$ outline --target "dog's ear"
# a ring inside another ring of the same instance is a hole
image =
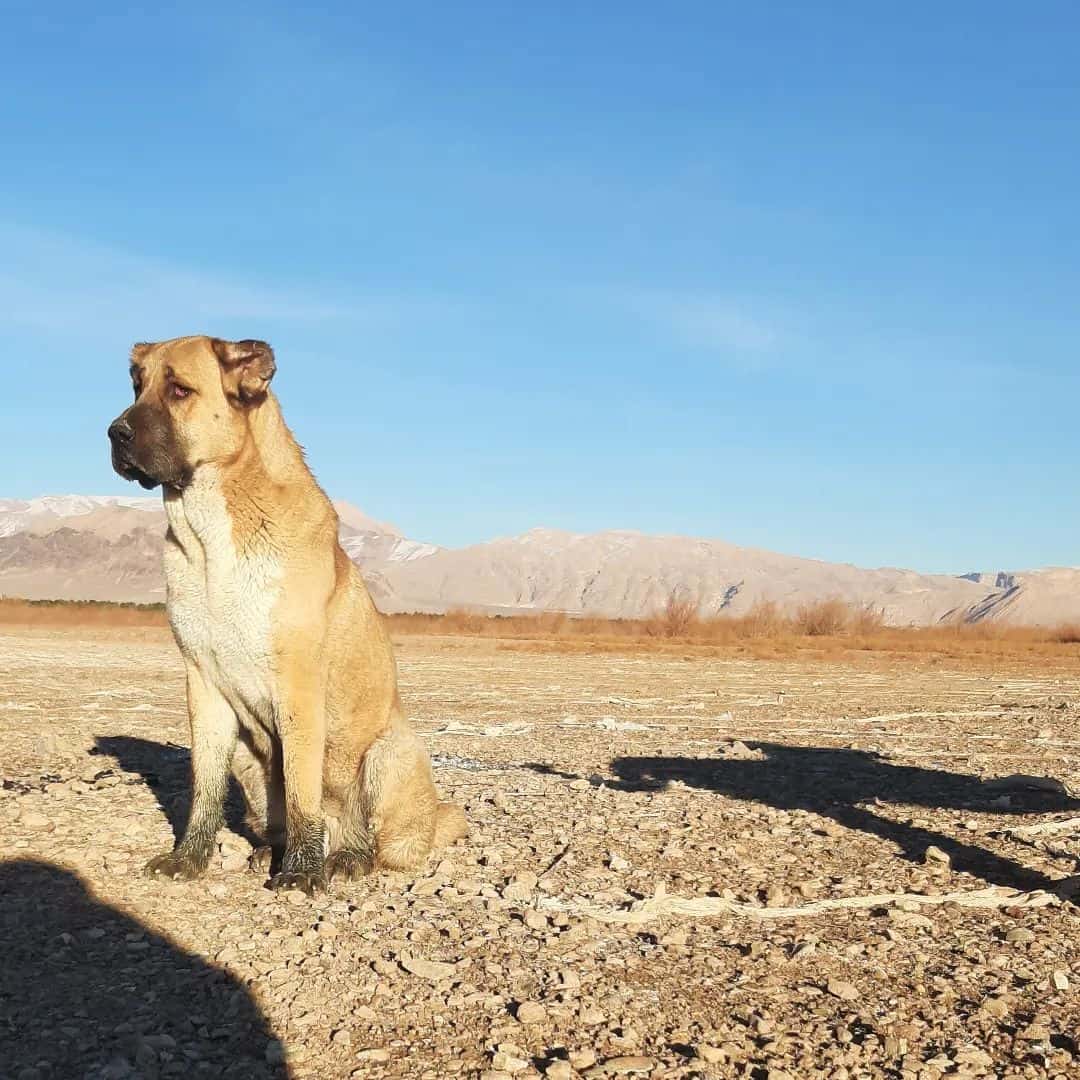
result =
[[[212,346],[221,366],[223,382],[227,396],[241,405],[253,405],[265,398],[271,380],[276,370],[274,354],[270,346],[264,341],[248,339],[232,342],[219,339],[211,339]]]

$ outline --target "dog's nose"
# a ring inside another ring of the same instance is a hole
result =
[[[115,420],[110,426],[108,430],[108,435],[111,440],[116,443],[125,444],[131,442],[134,437],[134,432],[126,416],[122,415]]]

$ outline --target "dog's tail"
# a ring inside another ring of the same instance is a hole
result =
[[[469,832],[469,827],[463,810],[456,805],[445,802],[440,802],[437,807],[433,848],[438,849],[449,845],[468,836]]]

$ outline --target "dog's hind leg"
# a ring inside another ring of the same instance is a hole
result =
[[[328,882],[336,878],[349,881],[357,879],[371,873],[374,867],[374,845],[364,797],[363,776],[362,771],[345,793],[343,803],[338,814],[327,813],[328,854],[326,862],[326,875]]]
[[[365,756],[362,770],[363,792],[374,842],[375,864],[386,869],[412,871],[421,867],[434,847],[441,846],[467,835],[464,816],[458,808],[438,802],[427,751],[416,732],[399,720],[376,741]]]

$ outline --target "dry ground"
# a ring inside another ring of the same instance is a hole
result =
[[[144,859],[170,846],[187,810],[187,738],[180,663],[163,629],[0,626],[0,1077],[73,1077],[608,1076],[789,1077],[1080,1076],[1080,907],[1045,894],[1078,870],[1078,831],[1017,832],[1080,815],[1061,785],[992,781],[1018,774],[1080,782],[1080,664],[1075,655],[971,664],[854,654],[842,660],[551,649],[521,642],[412,635],[398,641],[405,700],[435,757],[440,788],[467,808],[473,840],[441,854],[418,878],[384,873],[316,900],[271,893],[244,868],[248,840],[229,830],[204,881],[168,884],[138,876]],[[937,902],[943,894],[989,895],[989,908]],[[673,911],[668,898],[708,898],[704,911]],[[904,893],[842,908],[816,902]]]

